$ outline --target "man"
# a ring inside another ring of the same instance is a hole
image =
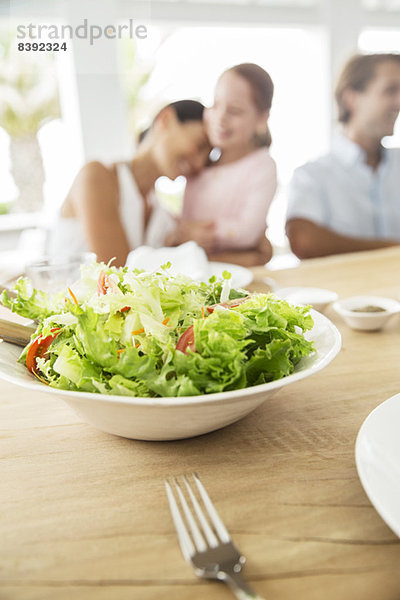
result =
[[[394,126],[400,110],[400,54],[375,54],[371,55],[356,55],[346,65],[339,80],[335,94],[339,112],[339,120],[343,125],[343,131],[334,141],[330,153],[297,169],[294,174],[290,187],[286,229],[292,250],[300,259],[347,252],[375,249],[400,244],[400,149],[385,149],[381,143],[382,138],[393,134]]]

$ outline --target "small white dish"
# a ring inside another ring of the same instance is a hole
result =
[[[310,287],[292,287],[278,288],[274,290],[275,295],[280,298],[282,298],[292,304],[301,305],[311,305],[316,311],[322,311],[331,303],[338,299],[338,294],[335,292],[327,289]]]
[[[400,303],[393,299],[385,297],[364,295],[366,296],[354,296],[338,301],[333,304],[333,308],[351,328],[358,330],[371,331],[375,331],[380,329],[385,326],[389,319],[394,315],[400,312]],[[384,310],[378,312],[360,311],[360,309],[368,307],[379,307]]]
[[[391,529],[400,537],[400,438],[399,433],[400,411],[400,394],[397,394],[384,402],[371,412],[362,425],[357,436],[355,451],[357,469],[362,484],[371,502],[377,511]]]
[[[227,271],[231,273],[232,277],[231,280],[231,284],[233,288],[244,288],[252,282],[253,278],[253,274],[250,269],[236,264],[212,261],[208,263],[208,277],[215,275],[218,277],[222,277],[223,271]]]
[[[298,362],[293,374],[278,380],[248,388],[212,394],[186,397],[140,398],[61,390],[44,385],[27,370],[25,366],[17,362],[21,349],[14,345],[4,342],[0,343],[0,378],[30,390],[50,394],[56,399],[62,399],[76,411],[84,421],[103,431],[128,438],[144,440],[169,440],[187,438],[213,431],[235,422],[244,417],[271,397],[278,389],[310,376],[324,368],[335,358],[341,347],[341,336],[336,327],[324,316],[312,310],[311,314],[314,320],[314,326],[311,332],[306,332],[305,336],[315,343],[316,352]],[[32,395],[32,403],[36,399]]]

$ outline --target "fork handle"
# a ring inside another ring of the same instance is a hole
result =
[[[219,578],[228,585],[238,600],[264,600],[254,592],[247,582],[243,579],[241,575],[233,570],[229,571],[224,571]]]

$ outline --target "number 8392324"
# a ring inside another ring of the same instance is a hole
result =
[[[54,52],[61,51],[67,51],[67,46],[66,42],[61,43],[55,42],[39,42],[41,43],[33,42],[19,42],[18,45],[18,51],[37,51],[41,52],[50,51]]]

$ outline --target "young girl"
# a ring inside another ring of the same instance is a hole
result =
[[[179,175],[190,176],[200,171],[206,164],[210,148],[203,121],[203,105],[190,99],[171,103],[159,112],[132,161],[115,163],[109,166],[96,162],[87,163],[78,174],[62,207],[60,217],[52,232],[49,247],[50,256],[72,255],[87,250],[94,252],[98,260],[106,262],[115,257],[114,266],[124,266],[129,251],[143,244],[158,247],[164,245],[166,233],[175,227],[175,221],[156,201],[154,193],[154,183],[161,174],[173,179]]]
[[[210,259],[231,262],[248,266],[266,263],[272,257],[272,247],[265,235],[267,213],[277,186],[275,164],[268,151],[272,139],[267,124],[273,96],[273,84],[269,74],[256,64],[246,63],[235,66],[224,72],[219,79],[216,87],[214,105],[205,112],[205,123],[211,144],[219,149],[220,157],[216,162],[205,169],[197,176],[188,178],[185,194],[182,218],[176,230],[167,238],[169,243],[178,244],[192,238],[206,250]]]

